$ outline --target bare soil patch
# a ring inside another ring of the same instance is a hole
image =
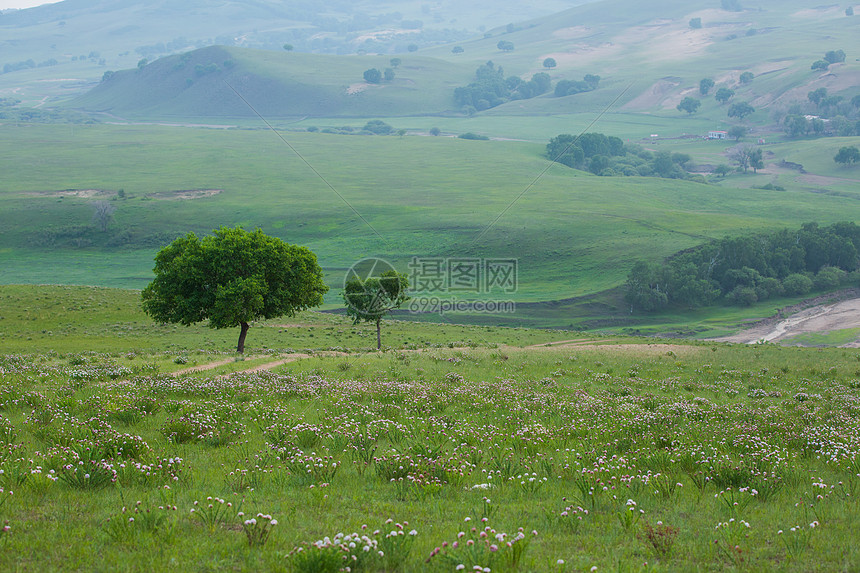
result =
[[[644,92],[623,106],[622,109],[626,109],[635,110],[652,108],[661,104],[680,84],[680,80],[664,78],[658,81]]]
[[[591,32],[592,28],[585,26],[572,26],[574,27],[563,28],[555,31],[552,35],[557,38],[567,40],[579,38],[587,35]]]
[[[717,338],[712,340],[749,344],[764,342],[779,342],[798,335],[808,333],[823,333],[860,327],[860,289],[852,289],[842,292],[815,298],[797,305],[779,310],[777,316],[765,319],[738,333],[730,336]]]
[[[60,198],[64,197],[85,198],[85,199],[116,195],[115,191],[102,190],[98,189],[65,189],[67,190],[47,191],[42,191],[22,192],[21,195],[28,197],[52,197]]]
[[[159,200],[190,200],[211,197],[221,193],[224,190],[218,189],[203,189],[201,190],[183,190],[159,192],[148,194],[147,197]]]
[[[860,179],[854,179],[826,176],[810,174],[807,174],[800,177],[799,180],[805,183],[822,186],[845,184],[856,184],[860,183]]]

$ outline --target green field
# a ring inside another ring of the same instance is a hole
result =
[[[380,353],[363,351],[372,339],[339,318],[306,312],[286,326],[255,325],[248,343],[304,345],[303,357],[262,372],[242,372],[275,360],[299,358],[286,349],[256,349],[269,354],[238,361],[222,351],[230,342],[199,328],[175,329],[151,325],[135,308],[136,293],[79,287],[0,287],[0,545],[3,570],[204,570],[334,572],[349,564],[352,571],[455,571],[479,566],[496,572],[653,571],[851,571],[860,566],[855,536],[859,488],[858,357],[850,350],[672,343],[616,337],[564,339],[570,333],[385,322],[386,332],[414,340]],[[177,370],[209,363],[221,365],[211,371],[182,374]]]
[[[283,137],[308,163],[304,163],[273,131],[191,129],[151,126],[48,126],[0,125],[0,167],[5,175],[0,195],[0,256],[4,283],[82,284],[141,289],[151,278],[152,260],[157,249],[186,231],[204,234],[220,225],[253,227],[316,251],[332,288],[326,300],[330,307],[340,306],[338,289],[350,264],[369,255],[389,260],[404,272],[412,257],[511,257],[519,259],[519,288],[513,299],[522,303],[562,300],[601,292],[619,285],[636,259],[658,260],[677,251],[723,235],[792,227],[811,220],[824,224],[858,218],[857,190],[846,180],[836,193],[822,193],[795,172],[730,177],[711,185],[652,178],[602,178],[546,162],[542,143],[507,141],[468,141],[447,137],[343,136],[319,133],[284,132]],[[770,147],[775,157],[802,158],[810,173],[828,173],[827,156],[838,147],[858,140],[845,138],[816,142],[778,143]],[[709,162],[723,145],[699,140],[660,141],[656,148],[685,152]],[[106,232],[92,224],[93,201],[107,200],[116,210]],[[787,191],[745,189],[776,179]],[[562,317],[551,325],[568,327],[572,321]],[[846,169],[840,174],[848,180],[854,170]]]

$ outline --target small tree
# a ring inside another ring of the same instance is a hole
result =
[[[99,228],[102,232],[106,232],[109,225],[113,219],[113,213],[115,212],[115,208],[109,201],[101,200],[93,203],[93,207],[94,211],[93,216],[93,221]]]
[[[429,131],[430,135],[433,136],[438,136],[442,133],[441,132],[440,128],[436,127],[432,127]]]
[[[728,152],[728,156],[732,161],[738,165],[738,169],[742,169],[745,174],[751,165],[751,158],[755,149],[753,146],[746,144],[741,144],[731,148]]]
[[[502,51],[506,52],[510,52],[516,49],[512,41],[502,40],[497,43],[497,48]]]
[[[826,70],[828,69],[830,64],[825,60],[816,60],[811,66],[811,70]]]
[[[860,150],[854,146],[841,147],[838,153],[834,157],[834,161],[843,165],[847,165],[860,162]]]
[[[418,45],[413,43],[414,44],[409,44],[407,47],[407,51],[410,52],[417,52],[419,48],[419,46]]]
[[[284,50],[289,52],[294,50],[294,46],[292,44],[286,43],[288,44],[284,44],[283,47]]]
[[[840,63],[844,62],[846,58],[846,54],[843,50],[839,49],[840,50],[833,50],[826,52],[823,59],[832,64],[836,63]]]
[[[246,334],[252,321],[293,315],[297,312],[320,305],[327,290],[316,256],[307,248],[288,244],[281,240],[266,235],[259,229],[249,233],[242,228],[221,228],[201,240],[192,233],[177,239],[159,251],[155,258],[155,278],[142,292],[143,311],[159,322],[189,325],[208,319],[210,328],[241,327],[236,351],[243,354]]]
[[[700,80],[699,87],[699,91],[702,96],[707,96],[710,90],[714,87],[715,83],[713,79],[707,78],[703,78],[705,79]]]
[[[845,15],[848,16],[853,16],[854,14],[854,10],[853,6],[849,6],[849,7],[845,9]]]
[[[402,62],[401,58],[394,57],[396,58],[390,58],[390,63],[391,67],[396,69]]]
[[[145,68],[149,61],[145,58],[142,59],[137,62],[137,66],[138,70],[141,70]]]
[[[730,106],[727,112],[728,117],[735,117],[742,120],[747,116],[755,112],[755,109],[749,104],[745,102],[738,102],[740,103],[735,103]]]
[[[791,137],[797,137],[808,134],[810,127],[810,123],[804,115],[794,114],[793,115],[789,115],[784,119],[784,123],[786,130]]]
[[[720,177],[724,177],[729,174],[732,170],[730,166],[725,164],[720,164],[714,168],[714,174]]]
[[[739,78],[740,83],[745,85],[751,83],[755,77],[753,73],[748,71],[746,71],[741,74]]]
[[[701,29],[702,27],[702,21],[700,17],[695,17],[697,18],[692,18],[689,22],[689,24],[690,28],[695,29]]]
[[[697,99],[690,97],[686,97],[677,105],[676,109],[679,111],[684,111],[691,115],[697,111],[701,105],[701,101]]]
[[[556,67],[557,63],[555,59],[550,57],[547,57],[543,62],[543,67],[547,69],[551,69]]]
[[[715,94],[715,98],[719,103],[723,104],[725,103],[734,96],[735,92],[728,88],[719,88]]]
[[[375,322],[377,333],[377,350],[381,349],[381,321],[390,311],[400,307],[409,298],[407,290],[409,286],[407,277],[395,271],[391,270],[383,273],[378,277],[369,277],[363,280],[359,276],[354,276],[345,283],[343,294],[347,315],[352,318],[355,324],[362,322]]]
[[[387,135],[393,132],[394,128],[389,124],[381,120],[370,120],[364,125],[363,130],[379,135]]]
[[[817,89],[813,91],[808,92],[808,100],[813,103],[818,107],[820,106],[823,99],[827,97],[828,92],[827,88],[822,87]]]
[[[743,126],[732,126],[728,131],[728,135],[734,138],[736,142],[741,138],[747,134],[747,128]]]
[[[382,72],[376,68],[372,68],[365,71],[363,75],[364,79],[367,83],[376,84],[380,84],[383,78]]]
[[[749,157],[749,163],[750,167],[754,169],[754,173],[757,173],[758,169],[764,169],[763,157],[763,153],[761,148],[755,148],[750,152]]]
[[[384,71],[383,77],[385,81],[389,82],[394,80],[395,76],[395,71],[391,68],[386,68]]]
[[[452,53],[456,55],[456,54],[460,54],[464,52],[464,48],[461,46],[454,46],[452,49]]]

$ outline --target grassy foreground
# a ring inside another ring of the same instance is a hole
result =
[[[322,352],[258,373],[205,349],[135,350],[87,350],[100,318],[117,303],[91,292],[93,312],[81,307],[53,320],[46,316],[15,326],[23,338],[62,322],[81,326],[58,351],[42,340],[39,352],[24,354],[3,341],[0,368],[0,559],[1,569],[323,571],[453,571],[457,570],[526,571],[854,570],[860,565],[860,552],[852,541],[857,525],[860,365],[852,350],[784,348],[774,346],[682,345],[619,339],[517,348],[496,341],[460,348],[434,344],[383,353]],[[194,362],[223,362],[210,372],[175,372]],[[172,334],[150,332],[150,349],[164,348]],[[445,326],[409,325],[431,341]],[[57,297],[36,289],[32,299]]]

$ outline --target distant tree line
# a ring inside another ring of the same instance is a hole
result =
[[[601,176],[639,176],[694,180],[706,182],[700,175],[692,175],[687,170],[691,162],[691,157],[686,154],[663,151],[653,152],[638,145],[625,145],[620,138],[599,133],[588,133],[581,135],[561,134],[551,139],[546,148],[546,155],[551,160],[574,168],[588,171]]]
[[[0,109],[0,120],[31,123],[35,123],[84,124],[94,124],[99,122],[91,116],[80,112],[69,110],[25,108],[7,108],[5,109]]]
[[[858,253],[860,249],[860,228],[852,222],[843,222],[823,227],[815,223],[806,223],[798,230],[787,229],[773,233],[724,238],[678,253],[662,263],[637,262],[629,273],[625,286],[625,299],[634,310],[655,311],[671,305],[694,307],[710,306],[721,302],[734,305],[745,306],[780,295],[803,295],[813,291],[833,288],[860,280],[858,269]]]
[[[489,109],[513,100],[527,99],[541,95],[549,91],[551,87],[551,79],[549,74],[543,72],[535,73],[528,82],[517,76],[505,77],[503,67],[495,65],[491,60],[476,70],[474,80],[466,86],[459,87],[454,90],[454,97],[455,103],[468,113]]]
[[[600,76],[587,73],[581,81],[571,80],[560,80],[556,85],[555,92],[555,96],[559,97],[563,97],[596,90],[600,80]]]

